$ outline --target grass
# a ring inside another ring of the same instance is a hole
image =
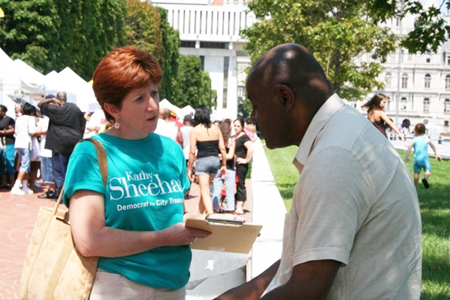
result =
[[[450,299],[450,243],[449,239],[450,235],[450,161],[437,162],[434,158],[430,158],[432,167],[432,173],[429,181],[431,188],[426,190],[421,183],[423,176],[422,171],[419,181],[418,193],[419,197],[422,220],[423,234],[422,246],[423,250],[423,270],[421,299],[426,300],[431,300]],[[288,211],[290,211],[292,202],[293,191],[299,175],[297,170],[292,163],[298,148],[294,146],[281,149],[271,150],[264,147],[275,181]],[[412,164],[412,156],[407,165],[413,177]],[[400,157],[404,158],[406,152],[399,150]]]

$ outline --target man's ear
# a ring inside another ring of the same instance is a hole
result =
[[[116,119],[117,119],[119,110],[115,105],[109,103],[105,103],[104,102],[103,107],[106,111],[107,112]]]
[[[290,110],[293,106],[295,101],[294,94],[291,88],[283,84],[279,84],[277,85],[276,86],[276,91],[277,93],[281,98],[283,102],[283,106],[284,106],[286,112]]]

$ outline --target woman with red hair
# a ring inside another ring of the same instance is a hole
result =
[[[190,243],[196,239],[206,237],[210,233],[185,227],[183,222],[184,212],[184,191],[188,189],[190,184],[186,174],[186,162],[181,148],[171,139],[153,133],[157,124],[159,108],[158,84],[161,80],[161,70],[156,60],[146,52],[129,46],[113,50],[100,62],[95,71],[93,88],[98,101],[112,127],[106,132],[92,137],[102,143],[107,154],[108,178],[106,187],[103,183],[94,146],[87,142],[78,145],[71,156],[66,177],[66,189],[63,200],[70,209],[70,219],[74,241],[83,256],[99,256],[98,269],[90,299],[140,299],[147,295],[155,295],[154,299],[185,299],[185,286],[189,279],[189,268],[191,260]]]

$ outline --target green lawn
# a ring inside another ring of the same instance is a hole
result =
[[[423,271],[422,292],[421,299],[450,299],[450,244],[449,240],[450,234],[450,161],[445,161],[439,162],[431,157],[432,174],[429,180],[431,188],[426,190],[421,183],[423,176],[421,172],[420,182],[418,190],[422,218],[423,234]],[[288,211],[290,211],[294,188],[299,175],[297,170],[292,162],[298,148],[293,146],[287,148],[271,150],[264,147],[276,183]],[[413,176],[412,167],[412,156],[410,161],[407,165]],[[405,155],[405,151],[398,151],[403,159]]]

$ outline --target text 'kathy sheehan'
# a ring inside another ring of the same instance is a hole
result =
[[[155,196],[183,192],[180,180],[173,179],[168,181],[161,180],[159,174],[150,174],[143,171],[137,174],[132,172],[125,172],[126,176],[124,177],[113,177],[109,182],[109,186],[111,194],[110,197],[111,200],[120,200],[126,198],[148,196]]]

